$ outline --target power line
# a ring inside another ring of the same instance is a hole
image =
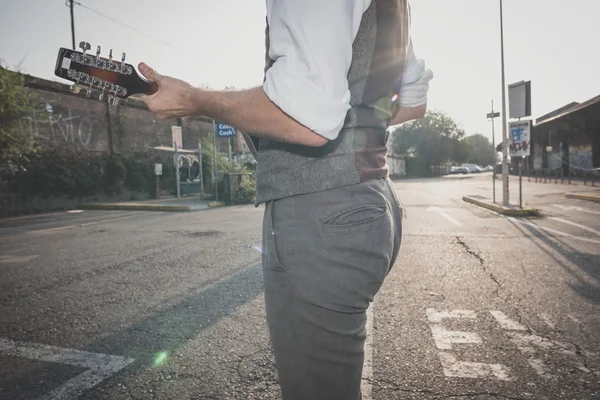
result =
[[[188,55],[197,57],[197,55],[189,52],[170,43],[164,41],[128,25],[117,20],[109,16],[91,8],[77,1],[72,0],[72,3],[82,7],[96,14],[113,22],[137,33],[141,35],[149,38],[166,46],[174,49],[180,52],[182,52]]]

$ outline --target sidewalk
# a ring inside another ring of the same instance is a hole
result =
[[[112,210],[126,210],[149,211],[162,211],[177,212],[196,211],[225,205],[224,203],[203,199],[199,196],[191,196],[189,197],[183,197],[179,200],[176,198],[171,198],[152,200],[124,202],[102,203],[87,203],[80,206],[81,209]]]
[[[496,212],[505,215],[522,217],[529,216],[539,216],[540,214],[537,208],[545,203],[545,199],[549,196],[561,195],[567,198],[598,202],[600,202],[600,187],[596,186],[584,186],[583,183],[577,184],[560,183],[560,178],[558,183],[545,183],[535,182],[534,179],[528,180],[525,176],[523,179],[523,208],[518,207],[519,199],[519,178],[511,175],[509,179],[510,185],[510,205],[506,207],[502,205],[502,179],[501,175],[497,175],[496,186],[496,203],[492,199],[492,185],[491,178],[487,181],[478,181],[481,183],[471,188],[472,192],[462,198],[462,200]]]

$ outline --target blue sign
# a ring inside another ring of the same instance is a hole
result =
[[[217,136],[220,137],[231,137],[236,136],[237,130],[233,127],[226,124],[217,122],[216,124]]]

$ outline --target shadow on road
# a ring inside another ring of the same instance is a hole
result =
[[[172,354],[191,340],[197,338],[200,333],[223,318],[232,314],[241,306],[249,302],[263,292],[263,285],[261,267],[260,263],[240,268],[233,276],[224,280],[216,279],[196,289],[201,291],[166,309],[162,310],[134,324],[112,334],[81,350],[99,353],[118,355],[132,358],[136,361],[126,369],[126,374],[133,374],[142,369],[152,366],[160,353]],[[41,371],[31,371],[26,376],[22,376],[11,382],[5,382],[9,388],[18,388],[28,384]],[[251,331],[254,327],[246,327]]]
[[[600,255],[580,252],[552,233],[547,232],[543,232],[531,226],[519,224],[513,221],[508,220],[515,228],[524,233],[527,238],[541,250],[554,260],[555,263],[561,267],[579,282],[576,284],[569,283],[569,285],[575,292],[593,302],[600,303],[600,290],[595,286],[591,284],[581,277],[581,275],[574,271],[572,266],[576,266],[579,270],[600,284]],[[535,237],[569,261],[569,264],[558,258],[537,241],[533,240],[532,236]]]

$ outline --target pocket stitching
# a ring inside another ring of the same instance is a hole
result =
[[[389,214],[389,210],[386,205],[382,204],[383,205],[354,205],[331,213],[319,218],[322,225],[328,229],[341,229],[363,225],[371,223],[379,220]],[[369,208],[377,208],[382,211],[381,215],[380,215],[375,218],[348,224],[333,224],[326,222],[332,219],[345,213],[351,210],[357,210],[366,209]]]

